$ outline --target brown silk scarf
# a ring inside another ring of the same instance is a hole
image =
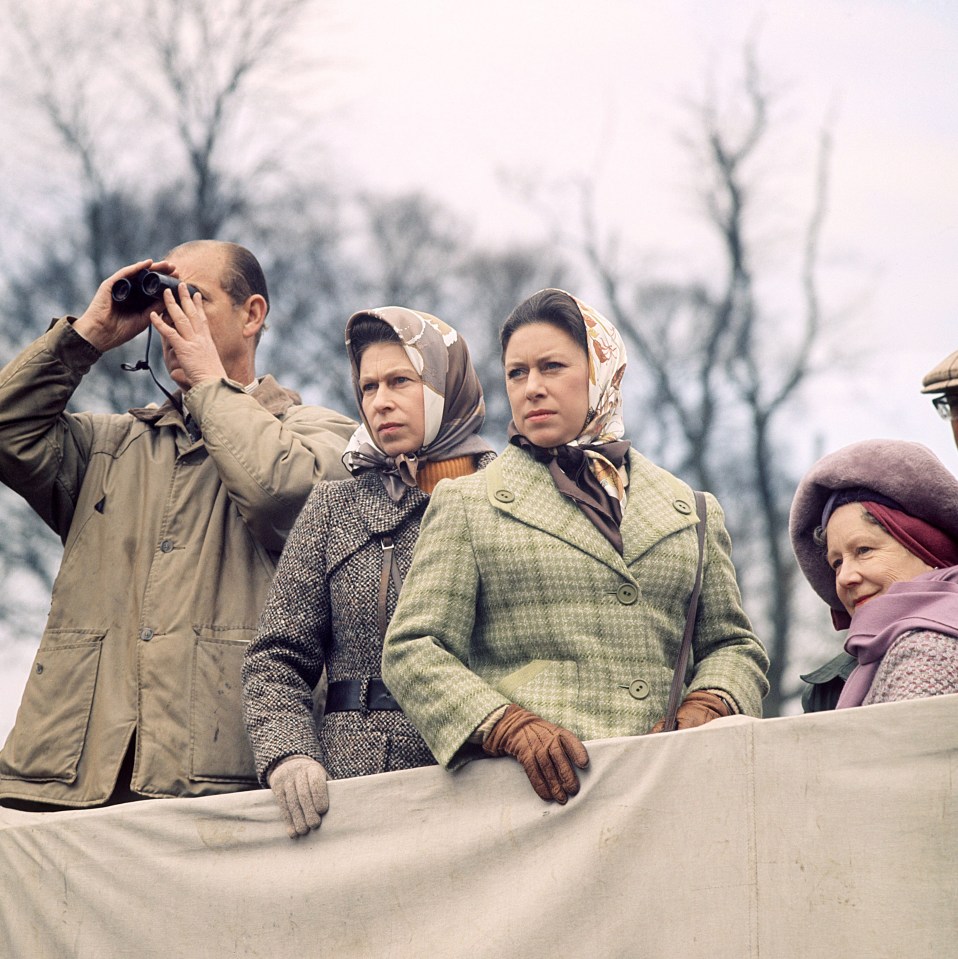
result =
[[[586,450],[591,448],[618,469],[624,465],[631,445],[629,441],[623,440],[588,446],[548,448],[538,447],[516,431],[514,425],[510,424],[509,441],[529,453],[538,461],[546,464],[559,492],[574,502],[621,555],[624,549],[620,528],[622,516],[622,503],[618,498],[611,496],[599,481],[590,465]]]

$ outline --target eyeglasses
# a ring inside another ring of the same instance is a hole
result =
[[[958,396],[952,397],[947,394],[934,397],[932,401],[935,408],[942,419],[949,420],[958,420]]]

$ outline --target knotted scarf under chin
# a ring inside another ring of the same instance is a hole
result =
[[[368,469],[379,473],[387,494],[393,502],[399,502],[408,488],[419,488],[419,470],[430,463],[442,463],[467,457],[474,458],[492,452],[492,448],[474,432],[461,439],[454,438],[441,446],[442,453],[434,453],[431,448],[411,453],[389,456],[365,439],[355,448],[344,454],[344,463],[353,475]],[[458,469],[447,475],[460,475]],[[471,468],[461,474],[472,472]]]
[[[351,451],[349,469],[353,474],[365,469],[378,471],[388,496],[392,501],[399,502],[408,488],[415,488],[417,484],[417,474],[419,461],[415,454],[401,454],[395,458],[387,455],[370,443],[363,442],[358,448]]]
[[[620,529],[622,517],[622,504],[619,498],[610,494],[600,481],[595,471],[602,462],[587,456],[587,451],[597,453],[617,471],[624,465],[631,445],[628,440],[573,446],[566,445],[554,448],[546,448],[535,445],[520,433],[510,431],[510,442],[529,453],[536,461],[546,464],[559,492],[573,501],[621,555],[623,551],[623,543]]]

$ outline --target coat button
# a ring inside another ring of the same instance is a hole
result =
[[[650,691],[650,686],[646,681],[639,679],[635,679],[629,684],[628,689],[630,696],[638,700],[642,700],[648,696]]]
[[[44,668],[43,664],[39,663],[37,664],[36,665],[36,673],[38,674],[42,674],[44,670]]]
[[[173,545],[172,541],[167,539],[162,541],[160,545],[160,548],[163,553],[168,553],[173,550]]]
[[[140,639],[145,642],[149,641],[153,638],[154,634],[153,630],[147,627],[142,630],[140,634]]]
[[[499,502],[504,503],[510,503],[514,501],[515,497],[514,493],[507,489],[497,489],[494,494],[494,498]]]
[[[637,601],[639,593],[637,587],[632,584],[625,583],[619,586],[616,592],[616,596],[619,602],[624,605],[632,605]]]
[[[688,502],[678,499],[673,502],[673,506],[680,514],[688,515],[692,513],[692,507]]]

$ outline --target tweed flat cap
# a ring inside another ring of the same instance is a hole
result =
[[[958,480],[926,446],[913,442],[885,439],[876,439],[851,444],[820,459],[799,482],[790,510],[789,529],[793,549],[800,567],[814,590],[835,612],[845,611],[837,595],[834,574],[828,565],[821,547],[815,544],[813,534],[821,522],[822,513],[829,496],[836,490],[864,487],[895,501],[909,514],[928,522],[958,542]]]
[[[921,393],[933,393],[947,390],[958,389],[958,351],[955,351],[940,362],[928,373],[923,377]]]

